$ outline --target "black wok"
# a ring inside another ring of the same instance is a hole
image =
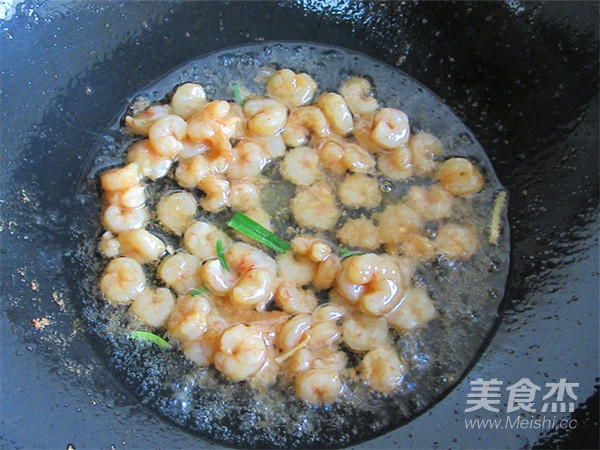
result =
[[[362,444],[366,447],[598,447],[598,4],[594,2],[412,3],[310,2],[180,2],[71,2],[23,3],[3,13],[1,43],[2,215],[0,223],[2,291],[0,433],[3,447],[121,447],[208,447],[207,439],[219,442],[221,435],[197,437],[154,413],[130,393],[104,364],[84,328],[69,259],[77,244],[69,239],[71,196],[88,153],[130,96],[161,75],[188,60],[217,49],[262,40],[305,40],[351,48],[397,66],[436,92],[472,129],[492,160],[498,176],[511,193],[512,267],[502,320],[488,348],[465,379],[432,409],[399,429]],[[477,417],[505,420],[507,413],[464,413],[471,380],[498,378],[508,385],[527,377],[538,386],[564,378],[577,384],[575,411],[553,414],[558,418],[578,421],[573,429],[466,430],[465,420]],[[46,317],[49,324],[37,329],[32,320]]]

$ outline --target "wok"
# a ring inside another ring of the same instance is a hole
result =
[[[500,180],[510,190],[511,272],[501,320],[488,348],[467,376],[434,407],[404,426],[381,436],[363,434],[365,448],[399,447],[598,447],[598,57],[598,4],[594,2],[413,3],[307,2],[126,2],[68,2],[20,3],[15,11],[3,10],[1,45],[2,213],[1,221],[2,283],[1,351],[2,355],[1,438],[4,447],[156,447],[210,447],[212,442],[237,444],[218,435],[197,436],[159,416],[125,388],[100,358],[97,344],[86,332],[70,259],[78,244],[70,238],[72,195],[88,154],[131,95],[176,66],[210,51],[262,40],[308,40],[357,50],[402,69],[438,94],[474,132],[492,160]],[[575,411],[553,415],[578,421],[574,429],[466,430],[464,420],[476,417],[505,420],[506,411],[464,413],[471,380],[498,378],[508,386],[526,377],[539,386],[564,378],[577,384]],[[32,320],[46,317],[47,326],[37,329]]]

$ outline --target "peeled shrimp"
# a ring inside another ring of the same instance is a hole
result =
[[[345,166],[352,172],[364,173],[370,171],[375,167],[376,163],[375,159],[371,153],[358,145],[350,143],[344,146],[344,156],[343,158]]]
[[[430,175],[434,170],[437,164],[436,159],[442,154],[443,150],[440,140],[431,134],[424,132],[419,132],[411,137],[408,144],[411,154],[411,160],[416,172],[422,175]]]
[[[202,86],[195,83],[185,83],[177,88],[171,100],[172,113],[181,117],[184,119],[188,119],[191,115],[200,110],[206,105],[206,95]]]
[[[266,84],[266,90],[268,94],[278,99],[286,106],[291,109],[311,102],[317,90],[317,84],[308,74],[304,73],[297,74],[288,69],[283,69],[274,73],[269,79]]]
[[[338,194],[341,201],[344,205],[353,208],[364,207],[362,208],[372,209],[378,206],[381,201],[382,197],[377,179],[363,174],[351,174],[346,176],[344,180],[338,188]]]
[[[386,320],[385,318],[376,318],[361,314],[355,314],[345,319],[342,326],[342,337],[345,344],[353,350],[359,352],[366,351],[380,347],[385,347],[389,345],[390,338]]]
[[[188,120],[187,131],[189,138],[194,142],[204,142],[209,144],[212,148],[216,150],[218,155],[226,157],[227,159],[231,159],[231,145],[230,140],[236,131],[236,127],[241,120],[239,117],[230,115],[231,106],[228,102],[222,101],[214,101],[209,103],[201,110],[192,115]]]
[[[211,166],[207,157],[202,154],[198,154],[189,158],[180,160],[175,171],[175,177],[179,185],[185,188],[197,188],[203,180],[211,173],[212,173]]]
[[[319,161],[325,168],[336,174],[343,174],[348,169],[344,160],[345,153],[343,146],[338,142],[331,140],[327,140],[321,145],[319,153]]]
[[[286,107],[280,102],[274,99],[264,98],[253,98],[244,102],[243,109],[244,114],[249,118],[247,126],[250,131],[264,137],[274,136],[280,132],[285,126],[288,112]]]
[[[222,296],[228,293],[233,287],[238,280],[239,274],[234,270],[228,270],[223,267],[221,261],[218,259],[212,259],[204,263],[201,268],[201,274],[205,287],[207,287],[212,294]]]
[[[408,369],[405,364],[398,358],[397,354],[394,350],[387,348],[378,348],[368,352],[364,357],[359,368],[361,378],[367,382],[369,386],[380,392],[385,394],[389,393],[400,386]]]
[[[211,309],[208,298],[204,295],[193,296],[189,294],[178,299],[174,307],[165,324],[165,327],[171,336],[180,341],[193,341],[201,337],[207,329],[207,317]]]
[[[259,371],[265,362],[267,350],[259,330],[254,327],[241,324],[237,324],[223,332],[218,342],[217,349],[214,355],[214,363],[216,368],[226,376],[236,381],[240,381],[245,380],[251,377]]]
[[[313,135],[319,138],[323,138],[331,134],[331,130],[328,122],[322,111],[316,106],[311,105],[298,108],[292,111],[289,116],[286,125],[282,134],[285,143],[291,147],[298,147],[307,144],[311,136]]]
[[[165,288],[160,288],[152,289],[148,288],[134,298],[130,306],[129,311],[138,319],[150,326],[155,327],[161,326],[168,318],[175,304],[173,296],[170,290]]]
[[[277,265],[281,276],[295,281],[298,286],[304,286],[309,284],[314,279],[318,265],[308,257],[303,255],[295,255],[291,252],[288,252],[277,256]]]
[[[197,202],[194,196],[187,192],[175,192],[161,199],[157,206],[157,215],[160,222],[164,227],[175,234],[180,235],[184,232],[191,220],[196,216],[198,211],[197,206]]]
[[[200,205],[203,209],[212,213],[219,212],[229,205],[230,182],[222,176],[214,175],[209,175],[203,179],[199,186],[206,194],[206,196],[200,200]]]
[[[117,205],[108,205],[104,210],[102,214],[102,222],[103,226],[113,233],[117,234],[124,231],[132,229],[136,229],[144,227],[149,218],[148,212],[146,208],[127,208]]]
[[[252,183],[245,181],[236,181],[231,183],[230,189],[229,200],[230,206],[235,209],[244,212],[260,208],[261,204],[260,199],[260,191],[258,186]]]
[[[146,278],[142,267],[138,262],[131,258],[125,257],[121,257],[111,260],[108,264],[100,281],[100,289],[106,299],[113,303],[129,303],[146,288]]]
[[[226,249],[231,243],[229,236],[212,224],[208,222],[198,220],[190,223],[186,229],[184,234],[183,241],[185,248],[192,254],[202,260],[210,259],[217,256],[216,248],[218,239],[222,241],[223,248]]]
[[[123,167],[109,170],[101,176],[101,184],[104,191],[104,197],[108,204],[119,205],[125,208],[138,208],[144,205],[146,199],[145,190],[141,183],[141,175],[138,164],[131,163]]]
[[[343,386],[339,373],[335,371],[320,369],[310,369],[299,375],[296,381],[296,394],[303,400],[315,404],[324,404],[333,402],[341,393]]]
[[[470,228],[456,224],[448,223],[443,225],[438,229],[435,241],[434,240],[438,254],[460,261],[465,261],[475,254],[479,248],[479,242],[475,233]]]
[[[371,86],[367,79],[361,78],[353,78],[343,83],[339,90],[347,105],[352,113],[359,116],[374,112],[378,107],[377,100],[370,94]]]
[[[275,293],[275,300],[277,304],[283,311],[291,314],[301,312],[311,313],[317,306],[318,301],[313,291],[308,289],[299,289],[294,281],[285,280],[280,282]]]
[[[401,332],[412,330],[425,325],[430,321],[439,316],[426,290],[421,288],[411,287],[405,291],[404,299],[394,310],[386,315],[388,322],[396,329]]]
[[[150,128],[157,120],[170,114],[172,108],[168,105],[153,105],[133,116],[127,116],[125,120],[127,127],[136,134],[140,135],[147,136]]]
[[[156,236],[144,229],[133,229],[121,232],[117,238],[119,245],[119,254],[132,258],[141,263],[149,263],[157,260],[161,257],[165,250],[165,244]]]
[[[287,152],[283,160],[280,165],[280,170],[283,177],[295,184],[301,186],[309,186],[324,175],[319,167],[319,155],[316,149],[308,147],[296,147]]]
[[[469,160],[462,158],[451,158],[443,163],[440,167],[437,174],[443,187],[448,191],[457,196],[463,196],[476,193],[482,189],[484,181],[480,173]]]
[[[158,269],[158,275],[164,282],[175,290],[179,294],[185,294],[190,290],[202,287],[202,282],[200,270],[201,268],[201,261],[195,256],[182,252],[178,252],[164,259],[161,263]]]
[[[331,125],[334,132],[343,135],[345,135],[351,132],[353,128],[353,118],[343,97],[335,93],[329,92],[320,95],[317,100],[317,105],[323,112],[325,116]]]
[[[136,163],[139,167],[139,172],[145,177],[154,180],[161,178],[167,174],[172,163],[171,159],[158,154],[150,144],[149,140],[146,139],[135,142],[127,151],[127,162],[132,163]]]
[[[291,200],[291,209],[294,217],[300,226],[307,228],[313,228],[319,230],[329,230],[334,228],[340,214],[335,197],[330,187],[324,182],[319,182],[300,192]]]
[[[397,109],[389,108],[384,108],[376,113],[374,116],[371,134],[371,137],[377,145],[384,149],[390,150],[401,145],[407,144],[410,136],[410,132],[408,116],[403,112]]]
[[[423,224],[422,218],[411,208],[404,204],[400,203],[395,205],[390,205],[385,208],[383,212],[379,214],[378,218],[379,224],[379,236],[382,242],[389,244],[401,243],[404,234],[417,232],[422,228]]]
[[[332,286],[341,268],[341,262],[339,257],[335,254],[331,254],[318,264],[317,270],[314,276],[313,283],[314,287],[318,290],[328,289]]]
[[[178,116],[170,114],[157,120],[149,129],[149,141],[156,153],[167,158],[173,159],[177,157],[184,147],[182,141],[185,137],[187,132],[187,124],[185,120]]]
[[[455,202],[454,196],[446,190],[439,184],[435,184],[426,189],[420,186],[415,186],[411,187],[407,195],[407,205],[427,220],[439,220],[450,216]]]
[[[270,156],[268,152],[256,143],[250,140],[241,140],[232,151],[233,158],[226,172],[229,178],[236,180],[249,179],[256,178],[270,161]]]
[[[258,309],[264,307],[273,298],[275,285],[274,274],[267,269],[257,268],[253,268],[242,273],[239,279],[235,285],[231,290],[230,295],[230,299],[234,305],[245,307],[254,307]]]
[[[357,248],[369,250],[376,250],[381,244],[379,237],[379,232],[377,226],[369,219],[363,216],[356,219],[348,219],[344,225],[337,231],[337,238],[345,245],[352,248]]]
[[[380,153],[378,157],[378,162],[377,167],[382,174],[391,179],[396,180],[404,180],[410,178],[413,174],[413,166],[411,158],[411,152],[408,146],[399,146],[386,153]]]

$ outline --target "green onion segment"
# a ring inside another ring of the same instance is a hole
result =
[[[251,238],[282,254],[287,252],[291,248],[290,244],[282,239],[242,213],[236,212],[232,219],[228,222],[228,226],[233,228]]]
[[[162,338],[154,334],[149,332],[139,331],[135,331],[130,334],[130,337],[135,339],[152,342],[162,348],[170,348],[172,344],[170,344]]]

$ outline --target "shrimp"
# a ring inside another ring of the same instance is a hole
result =
[[[348,219],[344,225],[337,231],[337,238],[345,245],[352,248],[359,248],[369,250],[376,250],[381,244],[381,243],[377,226],[369,219],[363,216],[356,219]]]
[[[401,242],[405,234],[419,232],[423,225],[422,218],[415,211],[405,204],[388,205],[378,216],[379,226],[379,236],[382,242],[388,244],[396,244]]]
[[[256,327],[249,326],[242,324],[237,324],[225,330],[218,341],[217,348],[214,355],[214,363],[216,368],[227,377],[235,381],[240,381],[248,379],[257,373],[261,368],[265,362],[267,357],[267,349],[260,332]]]
[[[394,254],[401,254],[411,258],[414,258],[421,261],[426,261],[432,259],[435,255],[435,245],[433,241],[422,235],[414,233],[410,233],[403,236],[401,241],[397,244],[389,245],[386,246],[386,252]]]
[[[313,291],[308,289],[299,289],[294,281],[284,280],[279,284],[275,293],[275,301],[280,308],[285,312],[291,314],[301,312],[311,313],[317,306],[318,301]]]
[[[312,314],[312,315],[316,320],[324,322],[337,322],[348,315],[348,311],[342,305],[331,303],[326,303],[319,306]]]
[[[149,129],[149,142],[157,154],[170,159],[175,159],[184,148],[182,141],[186,136],[187,130],[187,124],[185,120],[178,116],[174,115],[167,115],[157,120]]]
[[[141,263],[150,263],[158,260],[165,251],[165,245],[161,239],[144,229],[134,229],[122,231],[117,238],[119,246],[119,254],[125,256],[132,258]]]
[[[198,339],[191,341],[184,341],[181,346],[186,357],[199,366],[208,366],[212,364],[215,350],[222,332],[230,326],[226,321],[213,311],[210,311],[206,317],[206,330]]]
[[[319,155],[316,149],[308,147],[296,147],[287,152],[283,160],[280,165],[280,170],[283,177],[289,181],[299,186],[309,186],[315,183],[315,181],[323,177],[323,174],[319,167]]]
[[[223,156],[228,159],[232,158],[231,151],[232,147],[230,141],[236,131],[236,128],[241,121],[240,117],[230,115],[231,106],[228,102],[222,101],[214,101],[209,103],[201,110],[192,115],[188,120],[187,131],[189,138],[194,142],[203,142],[208,144],[217,151],[218,155]]]
[[[277,334],[276,340],[279,347],[283,352],[288,352],[301,344],[306,337],[306,334],[312,325],[312,318],[310,314],[306,313],[298,313],[291,317],[282,325]]]
[[[180,160],[175,171],[175,177],[179,185],[185,188],[197,188],[203,180],[211,173],[211,168],[208,160],[206,156],[202,154],[198,154],[189,158]]]
[[[243,307],[254,307],[259,309],[265,306],[274,297],[274,288],[275,282],[273,273],[266,269],[258,268],[253,268],[242,273],[239,279],[235,285],[231,290],[229,298],[235,305]]]
[[[293,280],[298,286],[304,286],[310,284],[314,277],[317,270],[317,264],[308,257],[303,255],[294,256],[292,252],[288,252],[282,255],[278,255],[276,259],[280,275],[285,278]]]
[[[129,129],[138,135],[147,136],[151,127],[157,120],[170,114],[172,108],[168,105],[153,105],[143,111],[138,113],[133,116],[126,116],[125,122]]]
[[[229,236],[212,224],[208,222],[198,220],[190,223],[186,229],[183,238],[183,243],[186,249],[193,255],[202,260],[206,260],[217,256],[216,248],[218,240],[221,240],[223,248],[227,248],[231,243]]]
[[[127,163],[135,163],[139,166],[139,170],[142,176],[154,180],[164,177],[168,172],[172,163],[171,159],[158,154],[151,145],[148,139],[144,139],[136,142],[127,150]]]
[[[410,136],[409,120],[407,115],[403,112],[397,109],[389,108],[384,108],[374,115],[371,137],[375,143],[384,149],[390,150],[401,145],[407,144]]]
[[[444,188],[451,193],[458,196],[464,196],[476,193],[482,189],[484,181],[480,173],[469,160],[462,158],[451,158],[443,163],[437,172],[437,176]]]
[[[328,289],[332,286],[341,268],[341,262],[339,257],[335,254],[331,254],[318,264],[317,270],[314,276],[313,283],[314,287],[318,290]]]
[[[317,88],[317,84],[308,74],[304,73],[297,74],[289,69],[283,69],[274,73],[269,79],[266,84],[266,92],[271,96],[276,98],[290,109],[310,103],[315,95]]]
[[[411,152],[408,146],[403,145],[395,148],[388,152],[379,154],[377,167],[382,174],[391,179],[396,180],[405,180],[409,178],[413,175],[413,166],[411,156]]]
[[[127,208],[117,205],[108,205],[104,210],[102,214],[102,222],[103,226],[113,233],[116,234],[127,230],[134,229],[143,228],[146,223],[149,219],[149,215],[146,208]]]
[[[158,204],[156,209],[158,218],[161,224],[168,230],[178,235],[182,235],[188,225],[197,214],[198,211],[196,199],[192,194],[184,191],[172,193],[162,198]]]
[[[411,137],[408,144],[411,154],[411,160],[416,172],[422,175],[430,175],[434,170],[437,164],[436,160],[443,152],[443,148],[439,139],[429,133],[423,132],[419,132]]]
[[[345,152],[341,144],[332,140],[327,140],[320,146],[319,155],[319,161],[325,168],[336,174],[342,174],[346,172],[347,168],[344,158]]]
[[[278,134],[284,127],[286,123],[288,111],[286,107],[278,100],[266,98],[252,98],[244,103],[243,108],[244,115],[249,118],[247,126],[250,131],[264,137],[269,137]]]
[[[207,296],[203,295],[195,296],[188,294],[178,299],[174,307],[165,324],[165,327],[171,336],[180,341],[193,341],[201,337],[207,329],[207,317],[211,309]]]
[[[118,239],[109,231],[107,231],[102,234],[100,242],[99,249],[104,256],[111,258],[118,256],[120,251],[120,245]]]
[[[338,189],[338,194],[341,201],[344,205],[353,208],[357,208],[362,207],[368,209],[372,209],[377,207],[381,201],[382,197],[377,179],[363,174],[351,174],[346,176],[344,180],[340,185]]]
[[[311,351],[311,355],[312,359],[311,364],[311,369],[317,369],[330,370],[338,372],[345,370],[348,364],[348,358],[345,352],[325,347],[320,349]]]
[[[135,317],[151,327],[158,327],[162,326],[169,316],[175,304],[173,296],[170,290],[166,288],[160,288],[152,289],[148,288],[134,298],[129,308],[129,310]]]
[[[353,118],[343,97],[336,93],[328,92],[320,95],[317,100],[317,105],[323,112],[326,118],[332,126],[333,131],[341,135],[347,135],[353,130]]]
[[[372,154],[358,145],[354,144],[347,144],[344,148],[344,158],[343,156],[344,163],[347,169],[353,172],[362,173],[368,172],[375,168],[376,162]]]
[[[106,299],[112,303],[129,303],[146,288],[146,280],[143,268],[136,260],[126,257],[122,257],[111,260],[108,264],[100,281],[100,289]]]
[[[376,153],[383,153],[381,146],[374,141],[372,132],[373,128],[374,114],[369,114],[362,117],[355,118],[355,122],[353,134],[357,142],[360,146],[368,151]]]
[[[206,103],[206,95],[202,86],[195,83],[185,83],[177,88],[171,100],[171,109],[173,114],[177,115],[186,120],[193,114],[202,109]]]
[[[296,381],[296,392],[299,398],[307,402],[314,404],[325,404],[333,402],[340,394],[343,388],[343,384],[340,376],[338,372],[324,369],[310,369],[299,375]]]
[[[202,286],[201,270],[201,262],[197,257],[181,251],[165,258],[161,263],[158,269],[158,277],[175,290],[178,294],[182,295],[193,289],[198,288]]]
[[[322,111],[316,106],[311,105],[298,108],[292,111],[289,116],[285,127],[282,133],[283,141],[290,147],[298,147],[307,144],[312,135],[320,138],[324,138],[331,134],[331,130],[328,122]]]
[[[200,202],[201,207],[205,210],[214,213],[221,211],[229,205],[229,200],[230,184],[228,180],[221,176],[215,175],[209,175],[203,179],[199,186],[206,194],[206,195]]]
[[[211,148],[208,144],[201,142],[193,142],[189,137],[185,137],[182,141],[183,146],[183,150],[179,154],[178,158],[181,160],[188,159],[200,154],[207,154]]]
[[[330,187],[323,181],[315,184],[297,193],[295,197],[291,200],[291,210],[294,218],[300,226],[307,228],[313,228],[319,230],[330,230],[334,228],[340,213],[337,204],[335,196]]]
[[[380,347],[385,347],[389,346],[390,338],[386,318],[376,318],[361,314],[354,314],[345,319],[342,326],[342,338],[345,344],[353,350],[357,352],[362,352],[374,349]]]
[[[438,230],[434,241],[436,248],[438,254],[460,261],[466,261],[479,250],[479,242],[475,233],[469,228],[456,224],[448,223],[441,226]]]
[[[387,348],[378,348],[370,351],[366,354],[361,362],[359,370],[361,378],[377,391],[382,393],[387,394],[400,386],[408,370],[405,363],[402,362],[394,350]]]
[[[236,180],[249,179],[255,178],[261,173],[264,168],[270,161],[270,157],[269,153],[256,143],[250,140],[241,140],[235,147],[232,152],[233,158],[226,172],[229,178]]]
[[[351,78],[342,84],[339,91],[353,115],[359,116],[372,113],[376,111],[378,107],[378,101],[370,94],[371,86],[368,80],[361,78]]]
[[[347,258],[342,263],[342,269],[337,279],[336,286],[338,291],[349,301],[353,303],[358,303],[360,308],[366,313],[375,316],[380,316],[390,311],[400,302],[404,288],[403,282],[397,265],[391,260],[371,253]]]
[[[454,196],[446,190],[439,184],[435,184],[426,189],[420,186],[412,186],[407,195],[407,205],[424,218],[428,220],[439,220],[449,217],[455,202]]]
[[[254,268],[267,269],[270,273],[275,274],[277,273],[277,262],[263,251],[249,244],[238,242],[231,244],[225,253],[225,257],[230,268],[234,268],[241,273]]]
[[[145,190],[141,183],[141,176],[138,164],[131,163],[123,167],[110,170],[104,173],[101,177],[101,184],[104,191],[104,196],[107,203],[121,206],[125,208],[138,208],[144,205],[146,199]]]
[[[227,294],[237,282],[239,275],[236,270],[226,270],[219,259],[213,259],[204,263],[201,268],[201,275],[205,285],[211,293],[221,296]]]
[[[236,181],[231,183],[229,199],[230,206],[235,209],[244,212],[256,209],[261,207],[260,194],[258,186],[252,183],[245,181]]]
[[[257,134],[249,134],[248,138],[258,143],[269,154],[271,159],[275,159],[280,157],[284,155],[286,151],[286,145],[280,133],[273,136],[267,137],[263,137]]]
[[[273,385],[276,381],[281,369],[280,364],[276,361],[277,351],[271,346],[267,346],[267,354],[265,362],[259,370],[249,381],[251,386],[255,388],[262,388]]]
[[[412,287],[406,290],[403,300],[396,308],[385,316],[389,324],[400,332],[410,331],[423,326],[439,316],[426,290],[421,288]]]
[[[313,322],[309,330],[307,330],[307,335],[309,339],[306,346],[311,349],[319,349],[324,347],[331,348],[337,346],[341,339],[341,330],[335,321],[315,321],[313,318]]]

